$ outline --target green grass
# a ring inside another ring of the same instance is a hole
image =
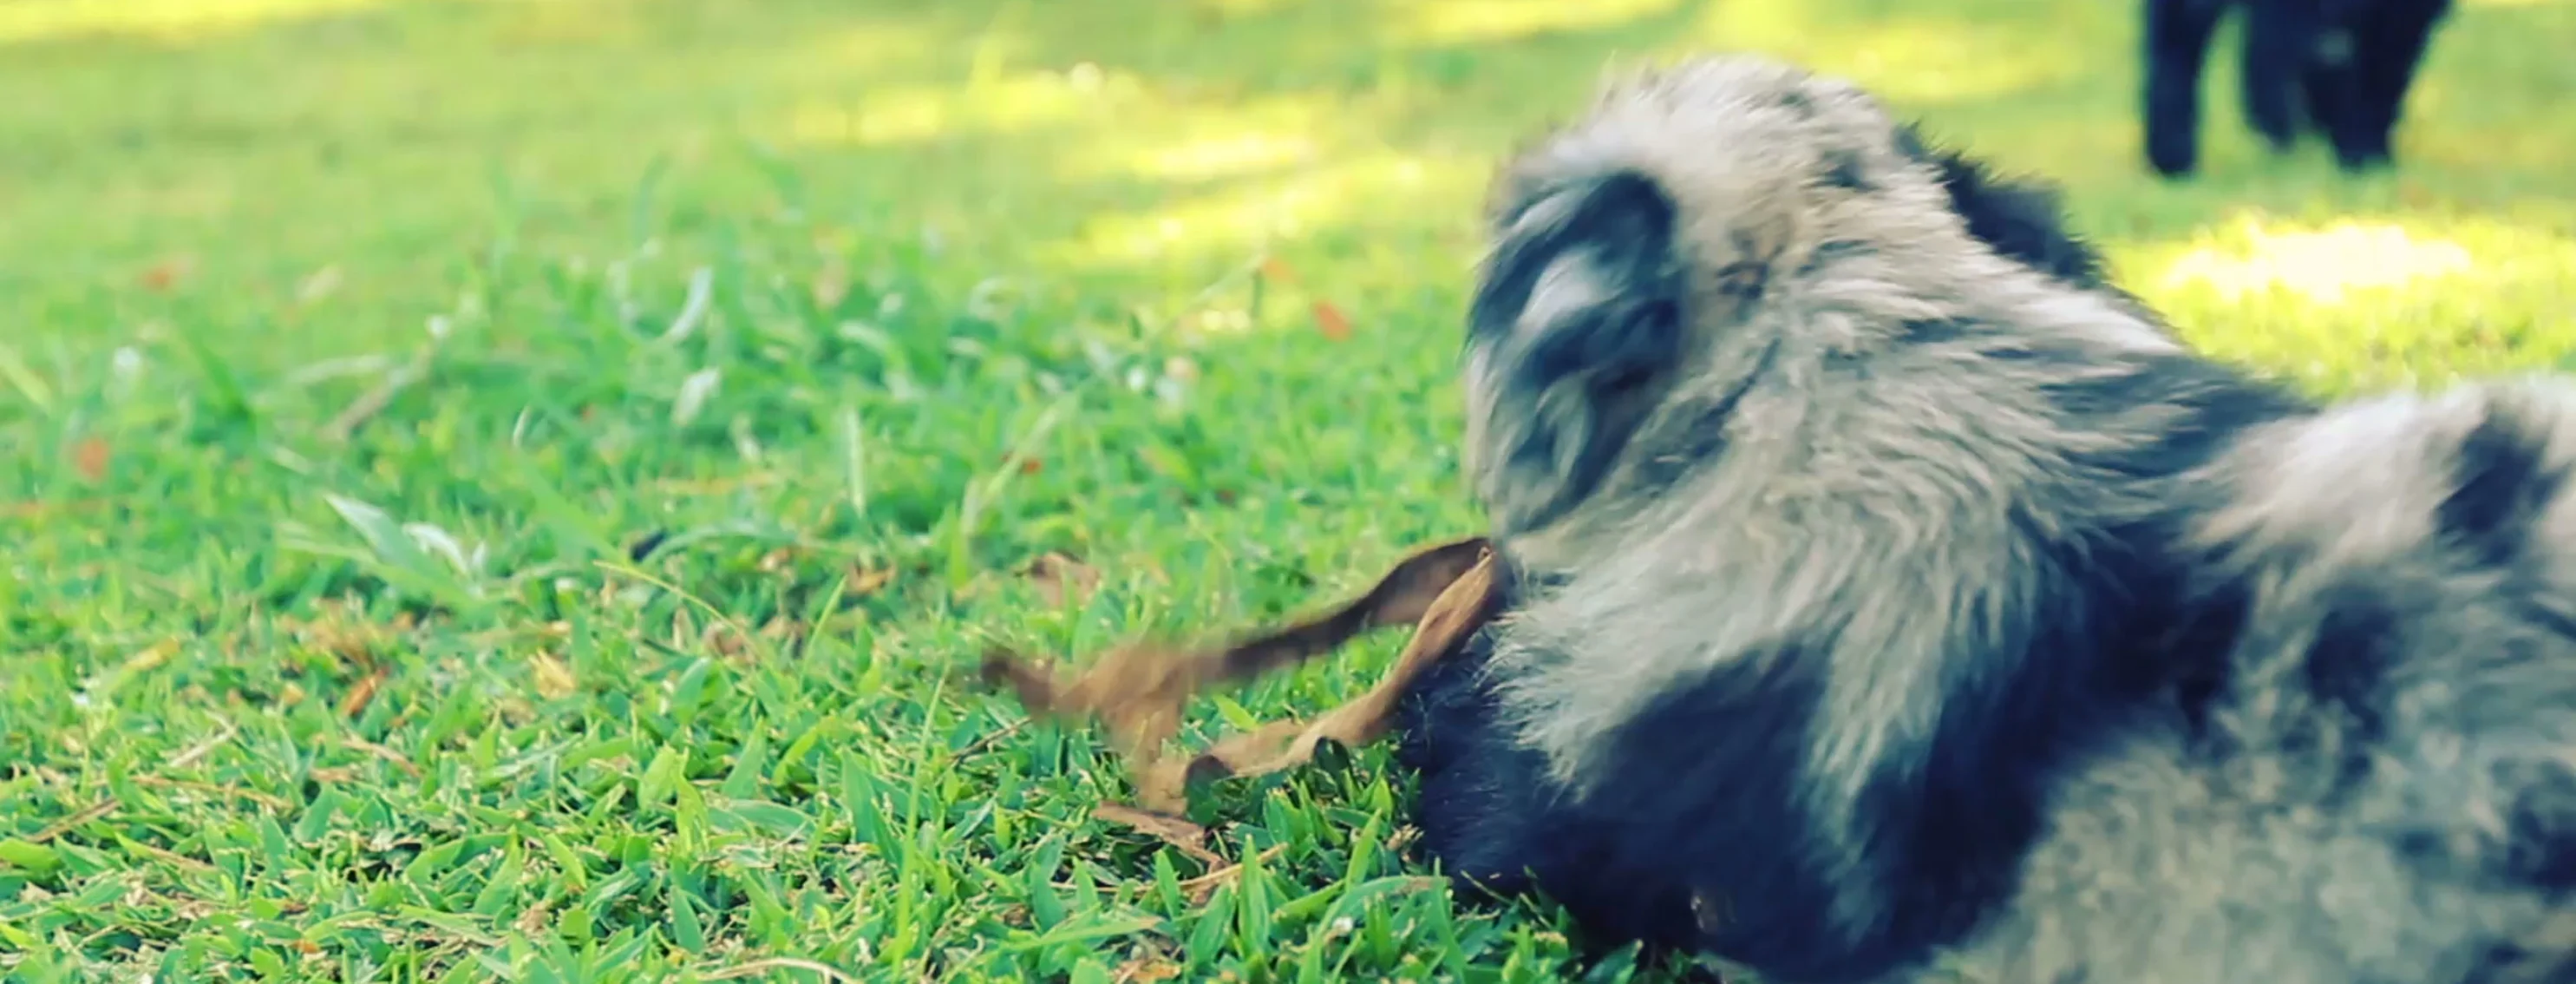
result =
[[[2179,187],[2146,179],[2135,153],[2130,3],[1632,0],[867,2],[812,0],[0,0],[0,448],[0,962],[10,980],[601,980],[611,967],[660,979],[889,980],[1551,980],[1575,966],[1556,911],[1462,907],[1400,851],[1405,780],[1372,748],[1350,767],[1223,789],[1217,850],[1245,867],[1196,899],[1201,863],[1086,813],[1128,790],[1092,733],[1037,725],[957,676],[989,642],[1071,654],[1135,636],[1246,626],[1352,591],[1407,546],[1475,528],[1456,473],[1455,326],[1485,169],[1519,134],[1575,107],[1606,59],[1710,45],[1763,48],[1861,78],[1953,140],[2068,183],[2079,225],[2111,246],[2124,277],[2208,348],[2337,391],[2560,363],[2575,347],[2575,5],[2470,1],[2438,42],[2392,177],[2340,178],[2319,148],[2274,161],[2242,134],[2226,70],[2214,73],[2205,178]],[[1193,728],[1332,703],[1366,685],[1399,640],[1379,638],[1358,659],[1255,685],[1197,710]],[[1046,553],[1077,557],[1082,578],[1024,575]],[[1318,301],[1348,313],[1347,338],[1318,328]]]

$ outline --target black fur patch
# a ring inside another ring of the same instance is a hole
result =
[[[1506,330],[1517,321],[1540,277],[1550,264],[1576,249],[1594,250],[1605,273],[1625,273],[1644,281],[1636,285],[1669,297],[1678,284],[1669,249],[1677,207],[1650,178],[1633,171],[1606,175],[1531,197],[1510,212],[1505,235],[1487,261],[1469,311],[1471,335]],[[1511,231],[1541,207],[1556,210],[1552,221],[1532,229]]]
[[[1528,891],[1530,867],[1539,862],[1535,846],[1547,841],[1537,785],[1545,767],[1538,754],[1515,746],[1496,720],[1496,701],[1482,677],[1492,651],[1492,629],[1477,634],[1460,653],[1438,662],[1416,678],[1397,705],[1395,760],[1421,777],[1413,821],[1423,834],[1420,845],[1463,890],[1492,898]]]
[[[1920,319],[1905,322],[1902,326],[1902,340],[1910,344],[1930,345],[1954,342],[1969,336],[1972,323],[1954,318]]]
[[[2521,790],[2510,807],[2507,819],[2508,839],[2504,865],[2507,876],[2562,897],[2576,888],[2576,775],[2562,764],[2527,760],[2514,764],[2498,777],[2500,785]]]
[[[1506,468],[1551,478],[1549,500],[1521,522],[1535,527],[1594,491],[1651,400],[1650,383],[1673,365],[1682,342],[1681,276],[1671,249],[1675,206],[1650,178],[1625,171],[1548,191],[1523,208],[1487,263],[1471,305],[1468,345],[1485,347],[1493,360],[1504,411],[1536,423],[1519,446],[1501,449]],[[1590,306],[1565,312],[1547,326],[1519,326],[1542,277],[1552,264],[1570,257],[1583,257],[1602,292]],[[1533,411],[1541,395],[1562,387],[1580,387],[1574,401],[1593,409],[1580,432],[1562,432],[1558,420]],[[1568,445],[1575,449],[1571,468],[1559,474]]]
[[[1877,191],[1877,185],[1868,177],[1860,155],[1856,152],[1845,149],[1831,152],[1826,155],[1822,177],[1823,183],[1829,187],[1863,193]]]
[[[1815,274],[1826,265],[1846,258],[1865,254],[1872,248],[1864,242],[1850,240],[1832,240],[1820,244],[1811,251],[1799,268],[1798,275],[1803,277]]]
[[[2488,949],[2478,965],[2457,984],[2564,984],[2576,980],[2576,959],[2560,951],[2559,947],[2546,945],[2543,951],[2537,952],[2510,944],[2501,944]]]
[[[1955,211],[1963,218],[1971,235],[2000,254],[2071,285],[2088,290],[2105,287],[2104,262],[2096,250],[2066,228],[2056,189],[2045,181],[2001,177],[1983,163],[1958,152],[1930,148],[1911,127],[1900,129],[1899,148],[1911,157],[1936,168]]]
[[[2328,602],[2328,610],[2300,664],[2307,689],[2319,703],[2337,710],[2349,727],[2339,742],[2335,793],[2340,794],[2356,787],[2367,775],[2370,766],[2368,749],[2377,745],[2387,729],[2381,690],[2403,644],[2399,634],[2408,620],[2386,600],[2356,587],[2341,591]],[[2296,732],[2283,736],[2284,745],[2314,744],[2318,735]]]
[[[2078,457],[2074,462],[2094,480],[2126,484],[2176,479],[2205,464],[2249,427],[2315,412],[2315,404],[2283,384],[2247,375],[2223,364],[2180,354],[2128,355],[2130,371],[2048,386],[2044,392],[2069,419],[2103,421],[2130,407],[2173,407],[2183,412],[2165,422],[2155,440],[2118,451]],[[2190,577],[2206,558],[2189,556],[2137,557],[2157,572],[2132,613],[2134,623],[2123,630],[2131,641],[2105,664],[2106,681],[2115,691],[2168,694],[2195,730],[2228,676],[2224,658],[2246,619],[2251,587],[2233,580],[2212,581]],[[2211,492],[2199,483],[2181,482],[2159,493],[2171,511],[2108,534],[2110,544],[2152,544],[2158,554],[2181,536],[2184,517],[2213,504],[2202,500]],[[2099,358],[2071,350],[2026,352],[2027,358],[2096,362]],[[2132,548],[2104,555],[2111,564],[2136,555]]]
[[[1856,950],[1828,923],[1837,887],[1814,865],[1813,828],[1795,804],[1805,785],[1803,741],[1813,733],[1823,682],[1815,673],[1824,642],[1747,654],[1745,660],[1661,695],[1612,735],[1591,795],[1574,808],[1598,842],[1543,873],[1539,884],[1581,920],[1616,934],[1672,944],[1694,944],[1787,979],[1827,981],[1868,977],[1892,968],[1910,955],[1867,946]],[[1693,913],[1693,895],[1704,898],[1708,924]]]
[[[1707,915],[1725,940],[1760,939],[1767,924],[1799,935],[1774,941],[1781,953],[1819,953],[1822,939],[1821,880],[1787,847],[1807,836],[1789,809],[1800,759],[1793,740],[1809,730],[1819,682],[1797,674],[1794,653],[1768,663],[1778,680],[1712,679],[1676,691],[1628,723],[1617,738],[1597,796],[1578,805],[1547,778],[1544,757],[1522,746],[1496,720],[1497,702],[1486,672],[1495,630],[1487,629],[1459,655],[1436,664],[1415,681],[1398,704],[1396,759],[1421,776],[1414,821],[1423,833],[1420,843],[1464,893],[1490,898],[1538,891],[1565,906],[1597,947],[1641,940],[1651,952],[1705,952]],[[1723,885],[1707,876],[1748,871]],[[1696,896],[1719,907],[1714,914],[1693,903]],[[1772,889],[1791,886],[1803,894],[1784,896]]]
[[[2438,515],[2444,533],[2488,565],[2503,564],[2520,554],[2531,523],[2565,486],[2566,472],[2544,462],[2546,437],[2511,407],[2490,407],[2484,419],[2461,441],[2454,464],[2454,490],[2441,504]]]

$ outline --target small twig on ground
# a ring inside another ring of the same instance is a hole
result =
[[[1129,827],[1151,835],[1213,869],[1225,866],[1228,861],[1204,847],[1207,835],[1205,828],[1180,817],[1103,802],[1092,810],[1094,819]]]
[[[200,873],[214,872],[219,870],[210,863],[149,844],[128,840],[127,845],[163,861]]]
[[[181,789],[219,796],[232,796],[251,800],[276,811],[284,811],[293,805],[281,797],[248,789],[187,780],[177,780],[155,775],[138,775],[133,777],[133,781],[140,785],[162,788]]]
[[[220,732],[191,747],[169,761],[163,768],[172,770],[187,768],[236,735],[238,730],[232,723],[226,722]]]
[[[1217,868],[1199,876],[1179,882],[1178,886],[1189,896],[1193,904],[1204,904],[1214,890],[1238,877],[1243,866],[1240,862]],[[1266,864],[1283,851],[1287,845],[1280,843],[1262,851],[1256,856],[1259,861]]]
[[[975,756],[1024,729],[1031,719],[1024,718],[999,729],[986,733],[955,753],[955,758],[961,760]]]
[[[404,755],[397,750],[363,739],[352,736],[344,736],[342,740],[346,747],[365,752],[391,763],[414,778],[419,778],[422,774],[421,770]]]
[[[49,841],[83,825],[112,813],[121,806],[115,798],[110,797],[65,817],[28,838],[31,843],[41,844]]]

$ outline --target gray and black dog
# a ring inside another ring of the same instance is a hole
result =
[[[1422,843],[1462,886],[1551,896],[1592,932],[1686,952],[1774,983],[1970,981],[2004,984],[2457,984],[2576,980],[2576,502],[2576,394],[2554,382],[2506,380],[2327,404],[2189,351],[2062,226],[2053,192],[1928,145],[1863,89],[1756,55],[1709,55],[1614,78],[1587,113],[1520,152],[1499,177],[1465,338],[1469,471],[1503,563],[1508,609],[1462,658],[1438,666],[1406,695],[1398,760],[1419,772]]]

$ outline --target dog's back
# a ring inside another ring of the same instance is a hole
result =
[[[2559,381],[2466,385],[2435,396],[2382,396],[2254,431],[2211,470],[2215,499],[2193,535],[2210,550],[2206,585],[2218,617],[2242,619],[2197,728],[2141,735],[2067,776],[2008,916],[1947,962],[1971,981],[2437,983],[2576,981],[2576,915],[2564,895],[2576,882],[2576,505],[2566,493],[2576,454],[2576,392]]]

